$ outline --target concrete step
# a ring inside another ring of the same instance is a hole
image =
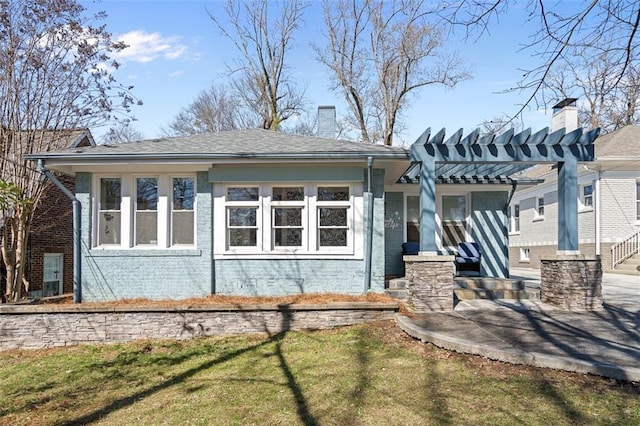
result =
[[[407,291],[406,289],[391,289],[387,288],[389,289],[385,289],[385,293],[390,296],[396,299],[402,300],[406,300],[408,296]]]
[[[484,277],[480,278],[480,277],[473,278],[469,277],[456,277],[454,280],[455,287],[461,289],[474,289],[497,290],[521,290],[525,289],[525,282],[521,280],[515,280],[502,278]]]
[[[623,263],[616,266],[615,271],[622,272],[622,273],[627,272],[640,272],[640,262],[631,262],[627,260],[627,261],[623,262]]]
[[[487,289],[455,289],[454,292],[458,300],[473,300],[477,299],[496,300],[504,299],[505,300],[540,300],[540,291],[537,289],[522,289],[518,290],[498,289],[493,290]]]
[[[406,280],[404,277],[389,279],[386,287],[389,289],[405,289],[406,287]]]

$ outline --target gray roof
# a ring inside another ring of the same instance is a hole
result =
[[[368,156],[407,159],[407,151],[403,148],[362,143],[289,134],[258,129],[237,130],[178,137],[159,138],[126,143],[102,145],[35,154],[29,157],[33,159],[98,160],[103,161],[129,159],[205,159],[252,158],[306,158],[310,159],[335,158],[364,158]]]
[[[612,157],[618,158],[627,157],[640,157],[640,127],[631,125],[628,125],[615,131],[602,136],[596,140],[595,147],[596,159]]]

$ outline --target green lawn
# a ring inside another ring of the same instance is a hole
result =
[[[176,341],[138,342],[131,344],[103,346],[82,346],[40,351],[0,351],[0,424],[223,424],[389,425],[452,424],[612,424],[623,425],[640,424],[640,387],[598,377],[511,365],[453,353],[414,341],[398,330],[391,321],[326,331],[292,332],[274,336],[247,336]]]

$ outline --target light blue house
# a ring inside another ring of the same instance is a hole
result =
[[[420,242],[421,251],[447,252],[459,241],[478,241],[483,252],[482,273],[491,276],[508,277],[507,205],[517,183],[510,175],[517,171],[514,158],[500,158],[500,166],[487,166],[489,157],[433,157],[432,181],[424,178],[425,162],[414,144],[413,150],[260,130],[238,130],[218,133],[80,148],[31,156],[43,170],[53,169],[76,176],[77,236],[76,301],[98,301],[140,297],[155,299],[198,297],[212,294],[243,295],[278,295],[321,292],[356,294],[384,291],[386,277],[403,275],[402,242],[414,240]],[[480,161],[471,168],[464,162]],[[426,147],[424,136],[417,144]]]

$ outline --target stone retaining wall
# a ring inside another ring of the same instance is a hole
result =
[[[108,307],[92,308],[79,305],[59,306],[0,306],[0,349],[34,349],[93,343],[97,344],[126,342],[139,339],[186,339],[198,337],[247,333],[262,333],[275,334],[291,330],[310,329],[323,329],[380,320],[390,320],[399,309],[398,304],[370,303],[333,303],[322,305],[290,305],[196,306],[177,308],[139,307]]]

